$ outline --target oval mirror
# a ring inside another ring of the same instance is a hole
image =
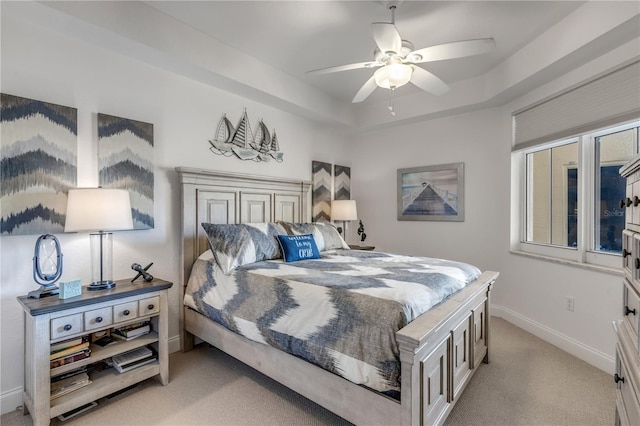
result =
[[[63,267],[61,247],[59,241],[54,235],[48,234],[44,234],[39,237],[35,244],[33,262],[33,277],[35,282],[41,286],[40,290],[36,290],[29,293],[29,297],[38,298],[58,294],[58,289],[54,282],[58,281],[62,274]]]

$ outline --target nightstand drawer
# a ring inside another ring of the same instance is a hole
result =
[[[130,320],[138,317],[138,301],[134,301],[132,302],[116,305],[113,307],[114,323]]]
[[[95,329],[108,327],[112,322],[112,306],[103,308],[89,311],[85,312],[84,317],[84,325],[85,331],[89,331]]]
[[[79,313],[73,315],[57,318],[51,320],[51,340],[53,340],[72,335],[83,332],[83,313]]]
[[[150,315],[160,312],[160,301],[158,296],[140,300],[139,303],[139,308],[140,316]]]

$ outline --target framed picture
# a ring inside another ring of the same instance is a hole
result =
[[[318,161],[312,161],[312,180],[313,184],[312,189],[312,222],[331,221],[331,195],[332,173],[332,164]]]
[[[434,221],[464,221],[464,162],[440,165],[398,169],[397,174],[397,219],[415,221],[423,220]]]
[[[68,189],[77,187],[77,112],[75,108],[2,93],[0,97],[0,149],[1,153],[0,178],[2,189],[0,196],[0,235],[28,235],[64,233]]]
[[[154,229],[154,147],[153,124],[104,114],[98,112],[97,116],[98,132],[98,150],[99,184],[105,188],[128,189],[130,196],[134,229]]]

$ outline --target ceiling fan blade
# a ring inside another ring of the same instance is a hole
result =
[[[420,63],[437,61],[464,57],[486,53],[494,48],[495,42],[493,38],[486,38],[484,39],[479,39],[462,41],[442,44],[413,51],[407,57],[407,62]]]
[[[376,89],[377,85],[373,75],[369,80],[368,79],[360,89],[353,99],[351,103],[358,103],[363,101]]]
[[[410,81],[415,85],[421,89],[434,95],[441,95],[445,93],[449,90],[449,86],[433,74],[417,66],[412,65],[413,73]]]
[[[402,44],[402,40],[394,24],[392,23],[377,22],[371,24],[372,28],[373,37],[380,51],[384,53],[391,51],[397,53],[401,52]]]
[[[316,75],[337,72],[363,68],[373,68],[378,67],[384,65],[376,62],[362,62],[360,63],[356,63],[338,66],[334,66],[308,71],[305,74]]]

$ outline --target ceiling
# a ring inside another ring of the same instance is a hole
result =
[[[388,2],[376,1],[145,1],[147,5],[215,39],[311,85],[337,99],[349,102],[364,83],[372,74],[374,70],[361,69],[322,75],[307,75],[306,71],[331,66],[372,60],[375,46],[371,33],[371,22],[391,22],[391,13],[387,8]],[[493,37],[497,46],[490,54],[424,64],[421,65],[449,84],[465,80],[485,74],[581,6],[585,2],[576,1],[399,1],[395,16],[396,26],[402,37],[412,42],[416,49],[438,44],[469,39]],[[402,96],[421,91],[416,87],[409,84],[396,90],[395,96]],[[387,90],[378,89],[364,102],[371,102],[385,98],[388,94]]]

